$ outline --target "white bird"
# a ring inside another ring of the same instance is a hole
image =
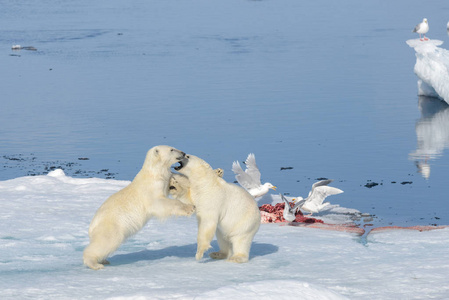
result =
[[[420,37],[420,40],[423,41],[422,37],[421,39],[421,33],[423,36],[424,40],[428,40],[429,39],[425,37],[425,34],[429,31],[429,27],[428,22],[426,18],[424,18],[422,22],[417,25],[416,26],[413,31],[418,33]]]
[[[294,221],[296,218],[294,210],[291,207],[288,200],[281,194],[280,195],[285,204],[284,211],[283,210],[283,215],[284,219],[290,222]]]
[[[262,185],[260,180],[261,174],[256,164],[255,155],[252,153],[250,153],[247,158],[245,162],[246,166],[246,170],[244,172],[238,161],[233,162],[232,167],[233,172],[236,174],[235,178],[240,185],[244,188],[255,198],[261,197],[267,193],[271,189],[276,190],[275,186],[268,182]]]
[[[343,193],[343,191],[337,188],[326,186],[334,180],[323,180],[318,182],[317,182],[312,185],[312,189],[309,193],[308,197],[304,200],[302,197],[298,197],[298,201],[293,208],[293,212],[296,212],[299,208],[306,211],[310,212],[310,217],[313,213],[317,213],[330,204],[327,202],[323,204],[324,199],[328,196]]]

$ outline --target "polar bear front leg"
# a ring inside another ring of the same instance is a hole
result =
[[[206,251],[210,248],[211,248],[210,242],[211,242],[215,234],[217,226],[217,224],[215,221],[208,218],[204,218],[198,217],[198,226],[197,245],[196,260],[200,260],[203,256],[205,251]]]
[[[154,205],[153,213],[156,217],[163,218],[173,215],[176,216],[191,216],[195,211],[195,205],[185,204],[178,200],[167,198],[161,198],[156,205]]]

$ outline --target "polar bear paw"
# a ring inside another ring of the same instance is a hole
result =
[[[201,260],[203,258],[204,252],[206,252],[208,249],[212,248],[210,244],[208,243],[203,243],[199,245],[197,249],[196,256],[195,255],[196,260]]]
[[[85,265],[90,268],[94,270],[99,270],[104,268],[104,265],[96,262],[85,262]]]
[[[202,259],[204,252],[197,252],[195,256],[195,259],[198,261]]]
[[[190,216],[195,212],[196,208],[194,205],[186,204],[185,207],[185,211],[188,217],[189,216]]]
[[[227,260],[230,262],[239,263],[243,263],[248,262],[248,256],[246,255],[241,254],[237,254],[232,256]]]
[[[219,252],[213,252],[208,255],[213,259],[223,259],[227,258],[227,254]]]

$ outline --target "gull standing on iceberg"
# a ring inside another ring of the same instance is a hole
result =
[[[416,26],[413,31],[418,33],[420,37],[420,40],[423,41],[422,37],[421,39],[421,33],[423,36],[424,40],[428,40],[429,39],[425,37],[425,34],[429,31],[429,27],[428,22],[426,18],[424,18],[422,22],[417,25]]]
[[[284,219],[290,222],[294,221],[296,218],[295,214],[295,210],[291,208],[289,201],[281,194],[280,195],[285,204],[284,211],[283,210],[283,215]]]
[[[323,203],[324,199],[328,196],[343,193],[343,191],[337,188],[326,186],[334,180],[323,180],[317,182],[312,185],[312,189],[309,193],[308,197],[304,200],[302,197],[298,197],[298,201],[293,208],[293,212],[297,212],[297,209],[301,209],[305,211],[310,212],[310,217],[313,213],[317,213],[329,204],[329,202]]]
[[[261,182],[261,174],[256,164],[255,155],[252,153],[250,153],[247,158],[245,162],[247,168],[244,172],[238,161],[233,162],[232,167],[233,172],[236,174],[235,178],[240,185],[244,188],[255,198],[261,197],[267,193],[271,189],[276,190],[275,186],[268,182],[262,185]]]

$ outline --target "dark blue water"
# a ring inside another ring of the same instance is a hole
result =
[[[146,151],[154,145],[167,144],[203,158],[213,166],[225,168],[225,179],[233,182],[232,161],[245,159],[248,153],[254,152],[264,180],[275,184],[280,192],[305,196],[317,177],[335,178],[334,185],[346,193],[329,201],[376,215],[375,222],[383,225],[449,224],[446,190],[449,159],[446,142],[427,158],[420,149],[423,138],[417,127],[448,107],[431,98],[419,101],[414,73],[415,53],[404,41],[415,37],[411,29],[426,16],[429,20],[430,30],[427,36],[448,42],[446,27],[449,10],[448,1],[433,1],[425,6],[419,1],[397,1],[381,4],[377,1],[205,1],[108,1],[44,2],[28,3],[4,0],[0,14],[0,104],[0,180],[35,174],[43,174],[53,167],[63,166],[69,176],[95,176],[131,180],[141,167]],[[11,51],[11,45],[34,46],[38,51]],[[430,171],[425,177],[421,172],[423,162]],[[423,104],[431,113],[421,113]],[[377,182],[371,189],[364,185]],[[281,166],[294,168],[281,171]]]

